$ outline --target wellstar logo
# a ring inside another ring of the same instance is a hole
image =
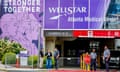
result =
[[[50,18],[51,20],[55,20],[60,18],[62,16],[66,16],[71,14],[80,13],[87,13],[87,8],[83,6],[84,7],[50,7],[48,8],[50,13],[57,13],[58,15],[51,17]]]

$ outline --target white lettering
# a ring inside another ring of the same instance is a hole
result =
[[[26,6],[27,4],[26,0],[23,0],[22,2],[22,6]]]
[[[15,3],[19,6],[23,5],[22,4],[21,0],[19,0]]]
[[[19,12],[17,13],[22,12],[40,12],[40,8],[38,7],[4,7],[5,12],[10,12],[8,13],[15,12]]]
[[[115,32],[114,36],[115,34],[115,36],[119,36],[119,32]]]
[[[68,17],[68,22],[83,22],[85,20],[81,17]]]
[[[4,6],[8,6],[8,2],[9,4],[8,0],[4,0]]]
[[[34,5],[39,6],[40,6],[40,0],[4,0],[4,5],[8,5],[6,4],[14,6],[16,5],[17,6],[36,6]],[[2,0],[0,0],[0,1],[1,1]]]
[[[82,7],[82,12],[86,13],[87,9],[86,7]]]
[[[38,6],[40,6],[41,1],[40,3],[41,0],[36,0],[36,4]],[[35,1],[35,0],[31,0],[34,1]]]
[[[4,7],[5,12],[7,12],[7,7]]]
[[[50,7],[48,8],[50,13],[65,13],[69,14],[78,13],[86,13],[87,12],[87,8],[85,7]]]
[[[12,12],[13,11],[11,7],[9,7],[8,10],[8,12]]]
[[[68,10],[68,14],[72,14],[72,7],[69,7]]]
[[[57,9],[58,8],[49,8],[50,13],[56,13]]]
[[[90,17],[86,17],[85,16],[84,21],[95,22],[100,22],[105,20],[102,18]]]
[[[36,7],[36,12],[40,12],[40,7]]]
[[[13,12],[40,12],[40,0],[3,0],[4,4],[3,2],[4,6],[5,13],[6,12],[10,13]],[[1,2],[1,0],[0,0],[0,4]],[[8,5],[9,5],[9,6],[8,7]]]
[[[11,5],[15,6],[16,4],[16,0],[13,0],[11,4]],[[12,3],[13,3],[13,4],[12,5]]]

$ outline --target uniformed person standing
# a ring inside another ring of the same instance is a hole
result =
[[[94,66],[94,71],[96,71],[96,65],[97,55],[94,48],[93,50],[92,48],[92,52],[90,53],[91,61],[90,69],[91,69],[92,71]]]
[[[106,45],[104,48],[103,59],[105,62],[106,72],[109,72],[109,63],[110,55],[110,51]]]

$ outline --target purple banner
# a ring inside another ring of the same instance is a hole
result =
[[[75,0],[75,4],[74,7],[80,7],[81,12],[78,12],[74,14],[74,28],[77,29],[88,29],[88,21],[85,21],[84,18],[87,17],[88,17],[89,7],[88,8],[89,4],[88,0]]]
[[[11,41],[12,40],[21,44],[23,48],[27,49],[27,51],[28,51],[30,55],[38,54],[38,42],[40,45],[40,48],[43,48],[43,35],[41,34],[39,35],[40,26],[41,28],[43,25],[42,21],[43,19],[43,0],[0,0],[0,39],[2,39],[6,37],[7,38]],[[40,44],[39,42],[39,36],[40,38]]]
[[[109,5],[110,0],[57,0],[53,1],[49,0],[45,0],[45,14],[44,21],[45,19],[44,28],[47,29],[101,29],[103,24],[104,19],[107,11],[106,11],[107,9],[105,8],[108,8],[108,3]]]
[[[45,5],[45,23],[44,27],[46,28],[57,29],[58,27],[58,20],[50,20],[49,21],[50,17],[54,16],[58,16],[58,13],[53,11],[55,10],[52,8],[58,7],[58,6],[57,2],[58,4],[58,0],[50,1],[52,0],[46,0],[48,1],[44,1],[46,2]],[[53,3],[50,3],[51,2]],[[51,7],[51,8],[50,9],[50,7]],[[53,13],[52,14],[52,12],[53,12]]]
[[[60,0],[60,5],[58,6],[60,9],[60,14],[59,12],[60,17],[58,19],[59,21],[58,26],[59,24],[59,28],[64,29],[72,29],[73,27],[73,22],[68,22],[68,17],[73,17],[72,11],[71,10],[73,6],[72,2],[73,4],[73,0]],[[70,11],[69,12],[69,10],[70,10]]]
[[[105,16],[105,10],[107,7],[105,3],[106,3],[106,0],[93,0],[90,2],[90,18],[91,20],[90,20],[90,27],[91,29],[99,29],[102,28],[103,21]],[[96,21],[93,21],[92,19],[96,19]],[[97,19],[96,18],[97,18]]]

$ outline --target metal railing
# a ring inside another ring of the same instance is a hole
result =
[[[60,57],[59,60],[59,68],[63,68],[67,67],[68,68],[73,67],[71,68],[75,67],[80,68],[80,66],[82,62],[81,63],[81,58],[79,57]],[[15,67],[22,68],[28,68],[32,69],[30,68],[34,69],[39,67],[34,67],[34,66],[33,62],[31,65],[27,64],[28,65],[22,66],[20,64],[20,59],[18,59],[19,66],[18,64],[17,66],[17,59],[15,63],[9,64],[8,60],[9,60],[7,56],[6,56],[5,60],[5,64],[4,64],[6,68],[17,68]],[[0,71],[0,72],[4,72],[5,71]],[[34,60],[33,58],[32,60]],[[10,72],[12,72],[11,70]],[[24,62],[23,61],[23,63],[24,63]],[[9,72],[9,71],[8,70],[8,72]],[[34,71],[33,70],[33,72],[34,72]]]
[[[8,59],[9,57],[7,58],[7,57],[5,57],[5,61],[4,61],[5,63],[3,64],[5,66],[5,68],[40,68],[38,67],[38,63],[36,65],[33,62],[34,59],[32,58],[32,60],[31,61],[32,63],[31,64],[28,64],[29,62],[28,62],[28,58],[23,58],[21,59],[20,58],[15,60],[15,62],[12,62],[12,63],[9,62],[10,59]],[[80,67],[80,57],[61,57],[58,60],[59,61],[59,67],[63,68],[63,67]],[[22,63],[21,60],[22,60]],[[22,59],[23,59],[23,60]],[[27,60],[27,61],[26,60]],[[26,63],[27,62],[27,63]]]
[[[80,57],[60,57],[59,60],[59,67],[80,67]]]

